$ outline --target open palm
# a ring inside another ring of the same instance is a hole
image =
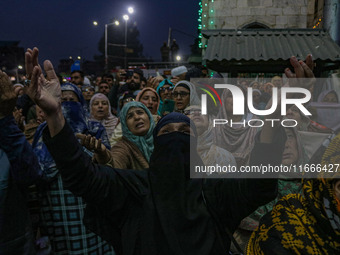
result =
[[[59,81],[52,64],[49,60],[44,61],[44,69],[46,74],[46,78],[43,76],[41,67],[38,64],[38,49],[34,48],[33,50],[28,49],[25,55],[25,59],[27,74],[31,81],[27,91],[27,93],[36,104],[48,115],[50,115],[60,110],[61,108],[61,90]]]

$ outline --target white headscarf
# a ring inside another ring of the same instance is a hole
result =
[[[111,106],[109,100],[105,95],[101,93],[97,93],[91,98],[89,106],[90,108],[90,119],[93,120],[100,122],[105,128],[108,136],[110,138],[118,122],[118,118],[111,114]],[[95,119],[92,112],[92,105],[95,99],[103,99],[107,101],[109,106],[109,108],[108,117],[104,119],[100,120]]]

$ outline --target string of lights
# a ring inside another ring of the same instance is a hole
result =
[[[320,18],[316,24],[316,25],[313,26],[313,29],[315,29],[319,27],[322,21],[322,18]]]

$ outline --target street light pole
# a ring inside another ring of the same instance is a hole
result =
[[[127,67],[127,21],[126,19],[125,26],[125,52],[124,65],[126,69]]]
[[[107,30],[108,24],[105,24],[105,71],[107,74],[108,70],[108,56],[107,45],[108,47],[107,42]]]
[[[125,21],[125,43],[124,58],[124,68],[127,68],[127,23],[129,19],[129,16],[128,15],[124,15],[123,18]]]

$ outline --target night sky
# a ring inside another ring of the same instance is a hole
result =
[[[173,0],[169,1],[159,0],[140,0],[136,1],[78,0],[0,0],[1,5],[0,12],[1,30],[0,41],[7,41],[11,40],[20,41],[19,46],[25,48],[36,46],[40,49],[40,61],[48,58],[57,66],[59,59],[81,56],[83,60],[93,60],[93,55],[99,55],[98,42],[104,31],[104,26],[114,18],[120,19],[123,26],[122,14],[128,14],[127,9],[130,5],[134,7],[135,13],[130,15],[130,22],[137,22],[137,27],[140,32],[140,40],[144,47],[143,53],[147,57],[151,57],[156,61],[160,61],[160,48],[163,42],[167,40],[169,27],[182,31],[193,36],[197,36],[198,0]],[[190,54],[189,45],[194,43],[194,38],[175,31],[172,36],[179,42],[180,54]],[[98,22],[98,26],[93,25],[94,20]]]

